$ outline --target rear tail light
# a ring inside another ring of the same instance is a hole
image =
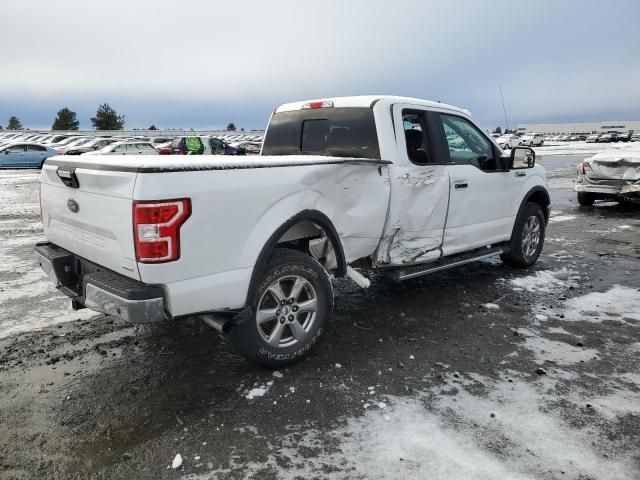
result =
[[[584,161],[580,164],[579,163],[579,167],[582,171],[582,174],[586,174],[588,170],[590,172],[592,171],[592,167],[591,166],[588,162]]]
[[[191,214],[191,202],[189,198],[171,200],[155,201],[133,201],[133,220],[135,247],[137,261],[143,263],[160,263],[174,261],[180,258],[180,228]]]

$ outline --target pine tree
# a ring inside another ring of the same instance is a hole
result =
[[[117,112],[108,104],[106,103],[99,106],[96,113],[96,116],[90,119],[93,125],[96,130],[124,130],[125,120],[124,115],[118,115]]]
[[[19,119],[15,116],[11,116],[8,123],[7,128],[7,129],[12,130],[22,130],[23,128],[22,124]]]
[[[79,130],[79,123],[76,112],[71,111],[68,107],[64,107],[59,110],[51,128],[53,130]]]

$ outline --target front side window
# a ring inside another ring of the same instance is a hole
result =
[[[28,151],[43,152],[47,151],[46,150],[46,148],[42,146],[38,145],[28,145]]]
[[[470,164],[485,171],[495,171],[500,169],[497,161],[495,157],[492,143],[469,121],[461,117],[453,115],[440,114],[441,121],[448,146],[450,157],[450,162],[456,164]]]
[[[5,151],[5,152],[14,153],[20,153],[24,152],[25,148],[23,145],[16,145],[14,146],[8,147]]]
[[[377,134],[372,109],[365,107],[345,107],[339,108],[327,107],[329,108],[307,109],[276,113],[272,117],[264,140],[263,155],[313,155],[359,158],[380,159],[380,155]]]

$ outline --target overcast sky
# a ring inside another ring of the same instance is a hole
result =
[[[107,102],[126,117],[127,128],[161,127],[216,128],[233,121],[244,128],[263,128],[273,108],[283,102],[310,98],[362,94],[395,94],[438,100],[466,108],[487,128],[505,124],[498,88],[501,83],[511,127],[520,122],[625,120],[640,119],[640,0],[511,1],[341,0],[201,0],[112,0],[99,2],[83,0],[1,0],[0,5],[0,125],[6,125],[9,115],[17,115],[27,128],[50,127],[57,110],[64,105],[77,112],[82,126],[86,128],[99,103]]]

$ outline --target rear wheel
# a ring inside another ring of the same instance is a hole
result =
[[[258,364],[272,368],[282,367],[300,361],[318,344],[324,334],[333,314],[333,293],[331,281],[325,269],[312,257],[293,250],[278,250],[261,275],[259,286],[252,295],[252,305],[254,314],[250,319],[235,326],[230,333],[230,340],[241,355]]]
[[[535,264],[543,248],[546,227],[545,226],[545,219],[541,206],[535,203],[528,202],[523,209],[516,221],[510,242],[510,251],[501,255],[502,260],[508,265],[519,268],[531,266]]]
[[[595,196],[591,193],[587,192],[579,192],[577,193],[577,197],[578,203],[582,206],[591,206],[593,205],[595,200]]]

